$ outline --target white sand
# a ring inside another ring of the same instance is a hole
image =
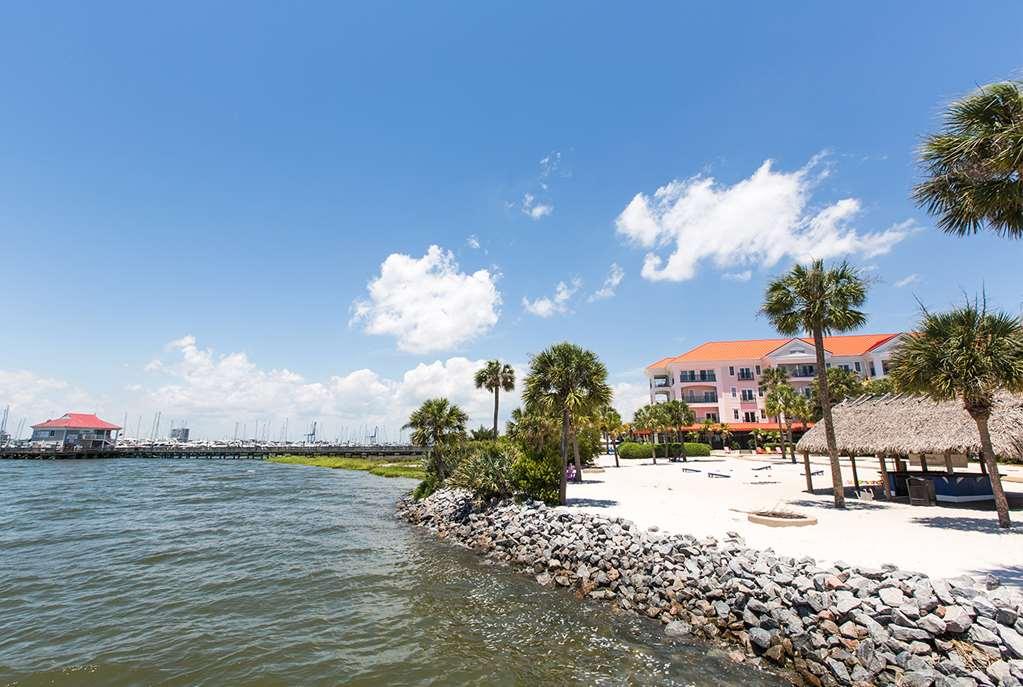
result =
[[[876,567],[886,563],[938,577],[993,574],[1007,584],[1023,587],[1023,510],[1013,510],[1014,527],[1009,530],[998,529],[993,504],[925,507],[848,498],[846,511],[835,510],[830,492],[819,495],[806,494],[802,461],[795,465],[778,457],[732,455],[690,460],[687,464],[645,460],[621,461],[622,467],[616,469],[611,455],[600,458],[604,471],[586,472],[584,484],[569,484],[568,505],[599,514],[628,518],[644,529],[654,525],[665,532],[720,536],[729,531],[739,532],[751,547],[773,549],[779,554]],[[819,524],[807,527],[773,528],[749,523],[745,513],[760,510],[784,510],[813,515]],[[815,490],[830,489],[830,470],[825,456],[812,458],[813,470],[823,469],[825,474],[813,477]],[[860,481],[879,480],[878,463],[872,459],[856,459]],[[1023,493],[1023,482],[1003,482],[1010,495]],[[1006,466],[1001,472],[1023,479],[1023,468]],[[846,486],[853,485],[852,473],[847,461],[843,461]],[[708,471],[731,473],[731,478],[717,479],[707,477]],[[695,468],[702,472],[686,474],[682,468]],[[752,470],[768,464],[772,469],[757,471]]]

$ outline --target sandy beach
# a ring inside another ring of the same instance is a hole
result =
[[[1013,511],[1015,526],[1009,530],[999,530],[992,504],[971,504],[930,507],[848,498],[845,512],[834,509],[830,489],[830,474],[825,456],[812,458],[813,470],[825,470],[814,478],[815,494],[806,493],[803,465],[764,455],[720,455],[678,463],[644,460],[621,461],[621,467],[616,469],[612,455],[600,458],[601,471],[586,471],[583,484],[569,484],[569,507],[627,518],[643,528],[655,527],[667,532],[719,537],[730,531],[740,533],[752,547],[771,548],[782,555],[813,557],[821,561],[841,561],[869,567],[889,564],[939,577],[991,574],[1006,584],[1023,588],[1023,512]],[[791,511],[817,517],[818,525],[794,528],[773,528],[748,522],[747,513],[760,510]],[[1002,472],[1011,479],[1003,481],[1011,500],[1023,498],[1022,466],[1005,466]],[[877,463],[871,458],[856,459],[860,481],[877,480]],[[852,486],[852,471],[844,460],[845,485]],[[710,478],[710,472],[730,475],[726,478]]]

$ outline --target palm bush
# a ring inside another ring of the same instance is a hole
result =
[[[410,441],[414,445],[427,448],[424,467],[428,475],[435,475],[438,482],[442,482],[454,467],[448,454],[451,446],[465,437],[468,416],[462,409],[443,398],[435,398],[424,401],[421,406],[414,411],[404,429],[411,429]]]
[[[514,491],[512,469],[514,463],[522,456],[522,451],[515,443],[507,441],[479,441],[466,444],[456,468],[447,480],[447,485],[470,491],[478,501],[485,503],[495,500],[511,497]]]

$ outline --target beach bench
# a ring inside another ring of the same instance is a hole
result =
[[[682,472],[689,473],[697,473],[701,472],[701,470],[693,468],[692,468],[685,467],[681,468]]]
[[[718,472],[708,472],[708,477],[713,478],[731,478],[732,475]]]

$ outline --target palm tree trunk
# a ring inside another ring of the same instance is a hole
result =
[[[562,426],[560,446],[561,463],[559,493],[559,501],[561,505],[565,505],[567,498],[567,478],[566,474],[568,461],[568,442],[569,420],[569,411],[567,406],[563,408],[562,417]]]
[[[575,467],[576,467],[576,473],[574,481],[578,483],[582,483],[582,466],[581,462],[577,435],[574,428],[571,433],[571,438],[573,446]]]
[[[791,457],[791,462],[796,465],[796,454],[792,431],[792,422],[786,415],[786,430]],[[784,451],[783,456],[784,458]]]
[[[990,410],[970,412],[977,425],[981,440],[982,454],[982,459],[987,468],[991,483],[1000,527],[1005,528],[1011,527],[1011,523],[1006,495],[1002,486],[997,464],[992,447],[988,424]]]
[[[779,431],[781,442],[782,454],[783,460],[788,450],[788,446],[787,437],[786,433],[782,430]],[[776,416],[776,420],[780,429],[782,426],[781,415]]]
[[[493,437],[496,441],[498,437],[498,425],[499,393],[500,387],[495,387],[494,392],[494,405],[493,428]]]
[[[616,468],[620,467],[619,461],[619,457],[617,437],[615,437],[612,446],[614,452],[615,462]]]
[[[844,486],[838,452],[829,393],[824,352],[823,335],[821,329],[814,329],[813,334],[816,356],[818,389],[825,427],[825,433],[831,467],[835,508],[845,508]]]
[[[657,446],[656,441],[656,434],[652,429],[650,437],[651,438],[652,456],[652,460],[653,464],[656,464],[656,450]]]

